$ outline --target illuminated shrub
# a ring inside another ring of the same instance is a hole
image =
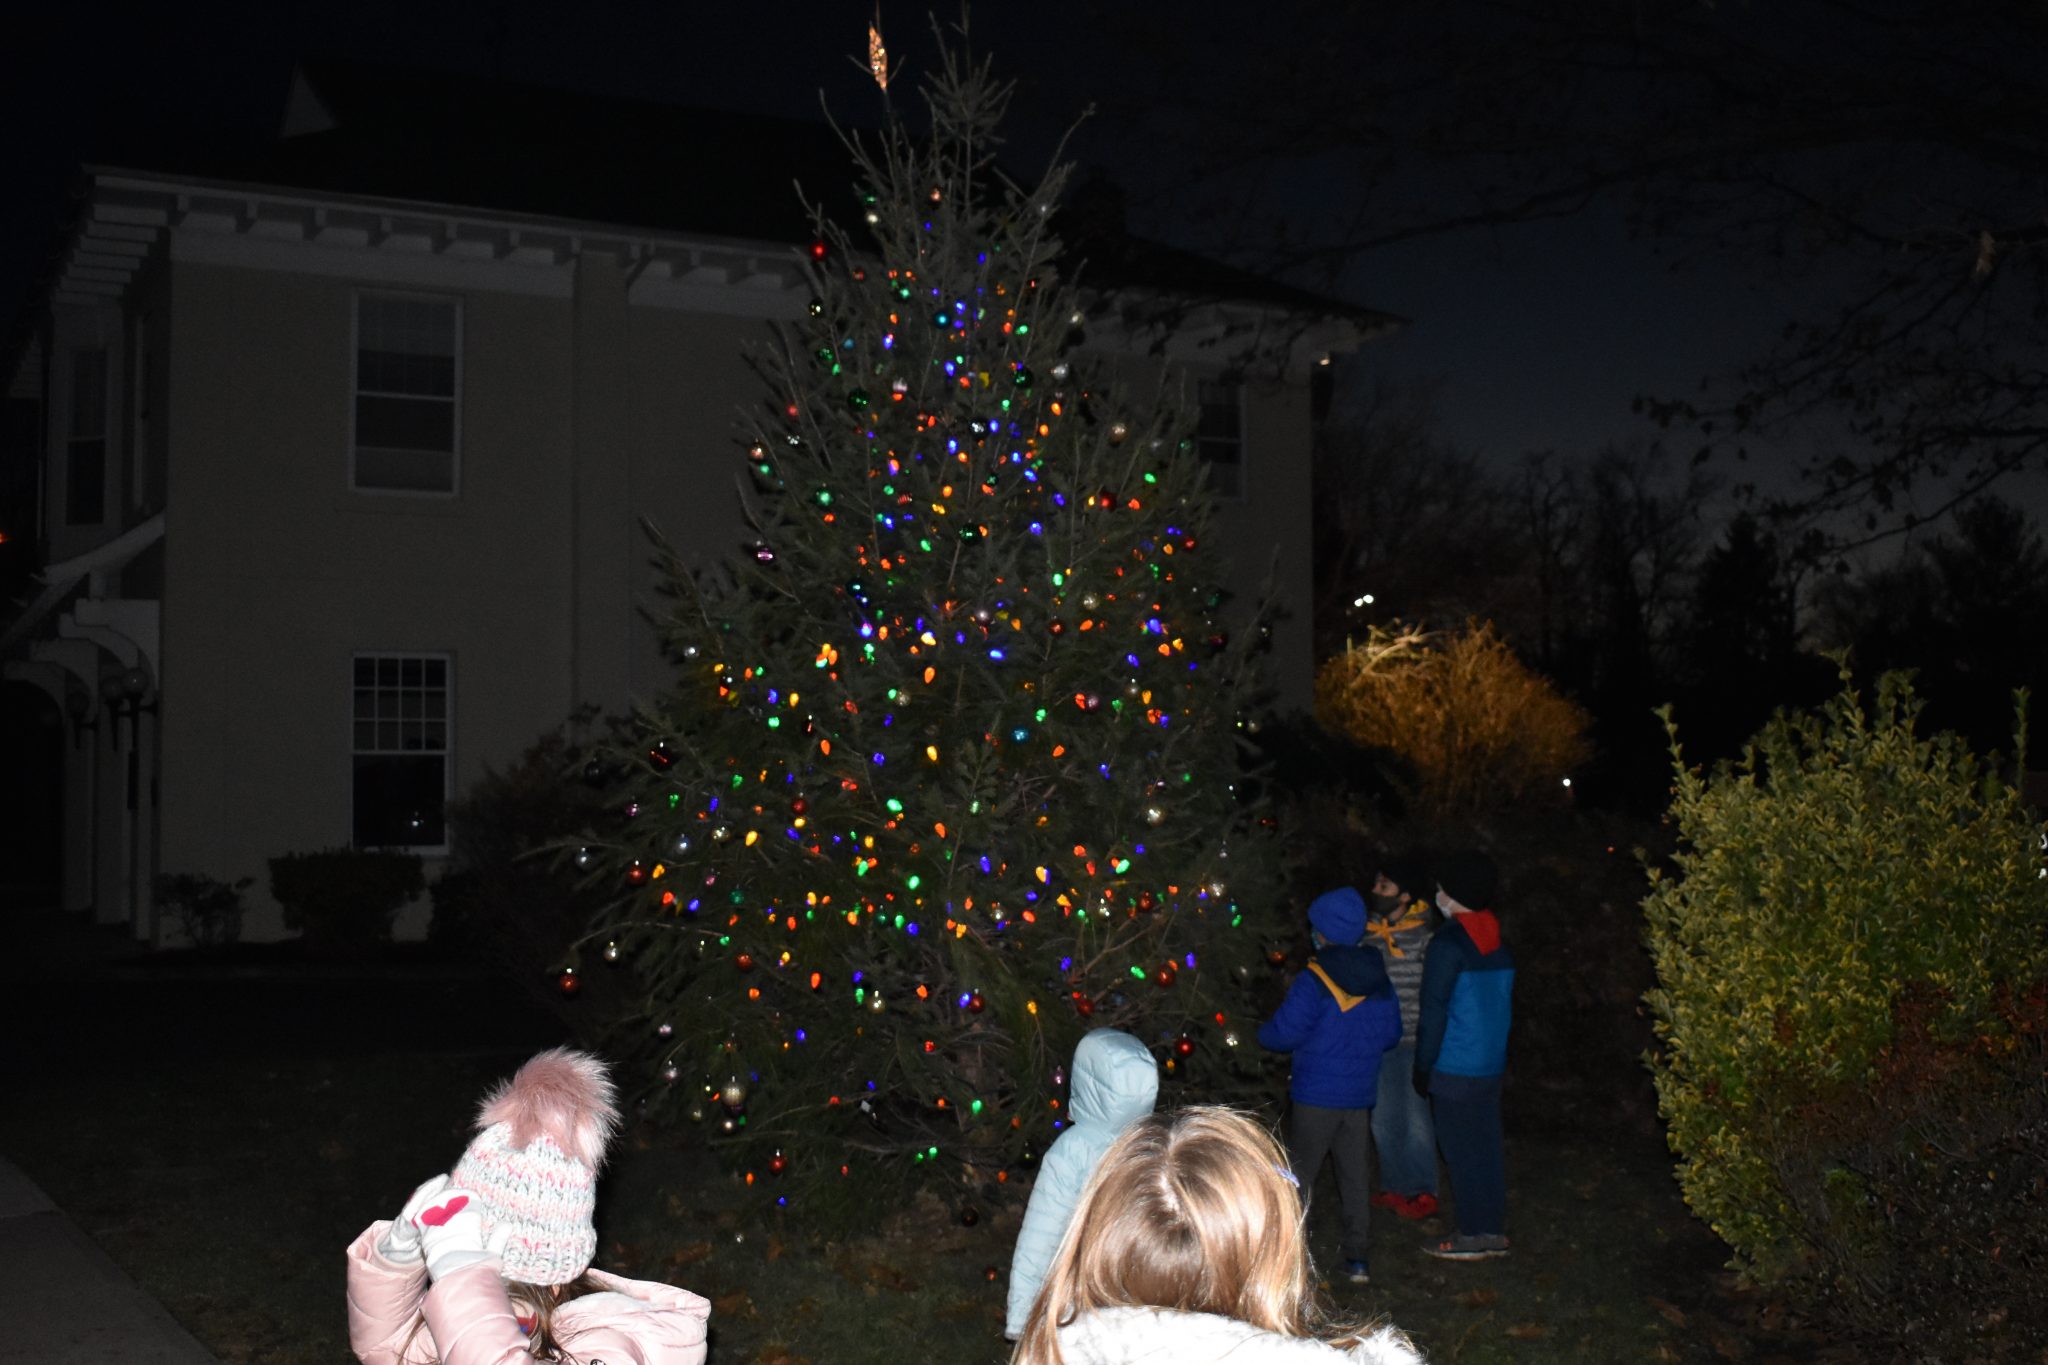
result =
[[[1953,735],[1917,736],[1918,701],[1904,675],[1885,676],[1869,709],[1844,676],[1843,690],[1817,713],[1779,716],[1754,738],[1741,759],[1706,776],[1684,767],[1668,711],[1677,770],[1671,816],[1680,838],[1671,869],[1653,869],[1644,911],[1659,985],[1648,995],[1661,1045],[1650,1059],[1685,1200],[1734,1249],[1736,1266],[1865,1333],[1964,1347],[1973,1334],[2048,1326],[2048,1134],[2042,1093],[2048,913],[2041,830],[2011,786]]]
[[[1378,628],[1320,666],[1315,683],[1315,717],[1324,728],[1359,745],[1391,753],[1401,769],[1392,779],[1419,814],[1440,818],[1508,804],[1540,788],[1553,788],[1587,757],[1585,714],[1517,658],[1489,623],[1476,623],[1459,632],[1441,636],[1406,627]]]

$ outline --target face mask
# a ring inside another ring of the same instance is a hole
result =
[[[1368,893],[1374,911],[1380,918],[1392,918],[1402,909],[1402,895],[1398,891],[1392,894],[1382,894],[1376,891]]]

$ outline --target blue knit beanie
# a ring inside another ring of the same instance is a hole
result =
[[[1311,926],[1333,944],[1349,946],[1358,944],[1364,937],[1366,922],[1366,908],[1363,898],[1355,888],[1347,886],[1323,893],[1311,903],[1308,914]]]

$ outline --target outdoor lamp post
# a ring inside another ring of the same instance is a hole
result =
[[[131,746],[139,740],[139,716],[144,713],[155,714],[158,709],[157,698],[152,694],[149,674],[141,666],[127,668],[118,674],[110,673],[103,676],[100,685],[101,696],[112,719],[111,740],[116,750],[120,749],[120,727],[123,717],[131,722]]]

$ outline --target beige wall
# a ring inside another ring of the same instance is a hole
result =
[[[463,300],[459,494],[448,498],[355,493],[348,489],[353,282],[339,278],[182,261],[173,264],[158,406],[165,447],[161,864],[164,870],[255,877],[248,937],[276,937],[283,929],[263,891],[269,856],[348,843],[351,787],[350,658],[355,651],[446,653],[453,657],[453,786],[460,793],[489,766],[502,766],[582,701],[610,707],[657,692],[673,675],[639,609],[661,607],[643,516],[695,563],[726,559],[744,537],[735,488],[745,475],[736,426],[761,391],[742,350],[767,334],[760,320],[629,305],[620,263],[594,252],[574,263],[570,298],[466,290]],[[1225,507],[1215,549],[1238,564],[1239,602],[1252,604],[1276,550],[1282,597],[1305,611],[1281,626],[1273,662],[1283,701],[1305,705],[1308,694],[1308,404],[1304,385],[1247,392],[1244,501]]]
[[[353,289],[347,282],[275,272],[180,265],[172,360],[164,623],[163,856],[166,868],[263,879],[268,856],[348,843],[350,832],[350,656],[357,651],[445,652],[453,657],[453,778],[457,790],[561,719],[570,707],[570,349],[567,307],[559,301],[499,294],[464,295],[460,491],[452,499],[352,493],[347,485]]]

